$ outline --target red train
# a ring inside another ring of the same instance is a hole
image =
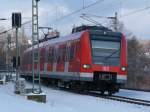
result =
[[[114,32],[104,27],[94,26],[81,26],[73,29],[71,34],[67,36],[48,40],[40,43],[40,71],[41,77],[54,82],[58,84],[63,84],[68,87],[73,88],[93,90],[100,90],[103,94],[106,90],[110,95],[118,91],[121,84],[124,84],[127,79],[127,57],[126,40],[124,35],[118,32]],[[21,69],[24,76],[31,76],[32,70],[32,48],[29,48],[24,52],[21,63]],[[37,64],[35,62],[35,72],[37,68]]]

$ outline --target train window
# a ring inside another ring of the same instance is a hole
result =
[[[69,60],[72,60],[75,56],[75,44],[73,42],[70,47],[70,55]]]
[[[35,50],[34,53],[34,60],[38,60],[38,50]]]
[[[42,48],[40,51],[40,61],[43,62],[45,61],[45,48]]]
[[[70,48],[70,55],[69,59],[71,60],[73,58],[74,54],[74,47],[72,45]]]
[[[51,52],[51,46],[48,50],[48,64],[50,62]]]
[[[60,51],[57,52],[58,56],[57,62],[59,63],[61,61],[62,53],[62,49],[61,46],[58,50]]]
[[[74,57],[76,57],[77,50],[77,46],[76,43],[78,42],[75,42],[74,45]]]
[[[66,48],[66,56],[65,61],[68,62],[69,60],[69,56],[70,58],[69,54],[70,56],[70,47],[68,45]]]
[[[78,49],[77,44],[77,40],[74,44],[74,57],[76,57],[77,51],[77,47]]]
[[[59,56],[58,55],[58,48],[54,48],[54,59],[53,57],[54,62],[57,62]]]
[[[78,41],[77,40],[76,45],[75,49],[76,47],[75,54],[78,55],[79,55],[80,47],[80,41]]]
[[[59,50],[57,54],[58,54],[58,57],[57,62],[64,62],[66,57],[66,46],[65,45],[61,45],[58,50]]]
[[[48,61],[49,63],[53,63],[54,52],[54,48],[52,47],[50,47],[48,53]]]
[[[27,63],[26,62],[26,58],[24,57],[27,57],[29,60],[30,58],[26,56],[26,53],[23,55],[23,64],[26,65]]]
[[[51,62],[54,62],[54,48],[53,46],[51,53]]]
[[[43,51],[42,53],[42,49],[40,49],[40,62],[41,62],[43,58],[42,55]]]
[[[45,53],[45,62],[48,63],[48,49],[49,48],[45,47],[46,48]]]
[[[27,66],[28,63],[26,59],[30,59],[27,55],[27,53],[25,53],[24,58],[24,64],[26,64]]]
[[[66,47],[65,45],[62,49],[62,61],[65,62],[66,54]]]
[[[31,51],[28,53],[29,55],[28,54],[29,58],[28,57],[29,61],[30,65],[32,62],[32,51]]]

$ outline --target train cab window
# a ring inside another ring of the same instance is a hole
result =
[[[120,37],[117,37],[105,36],[105,39],[104,36],[93,36],[91,40],[92,48],[92,53],[93,63],[103,65],[110,65],[119,66],[120,62]]]

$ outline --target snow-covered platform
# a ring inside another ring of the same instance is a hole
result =
[[[42,89],[45,93],[47,96],[47,102],[45,103],[40,103],[33,101],[28,100],[23,96],[18,95],[14,94],[14,83],[10,83],[5,85],[0,85],[0,102],[1,112],[150,112],[150,107],[143,106],[115,101],[104,99],[92,96],[76,94],[77,93],[71,93],[66,91],[58,90],[46,87],[42,87]],[[124,94],[124,90],[121,90],[121,93],[117,93],[123,95],[127,95],[129,97],[137,96],[140,98],[144,99],[144,97],[148,98],[149,97],[150,99],[150,93],[146,92],[143,92],[125,91],[125,94]]]

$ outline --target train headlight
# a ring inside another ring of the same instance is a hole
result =
[[[122,71],[126,71],[126,67],[122,67],[121,69]]]
[[[91,67],[90,64],[85,64],[84,63],[83,68],[87,68],[86,69]]]

